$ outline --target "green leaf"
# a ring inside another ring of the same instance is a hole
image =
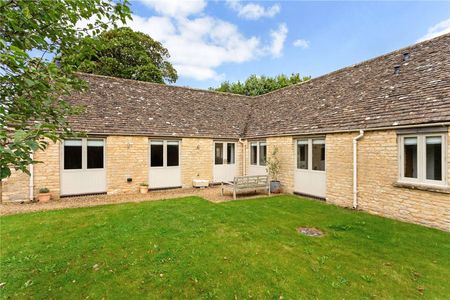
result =
[[[31,80],[27,78],[24,79],[24,80],[27,87],[32,87],[34,85],[34,81]]]
[[[27,132],[24,130],[17,130],[14,134],[14,142],[17,143],[21,142],[27,135]]]
[[[0,167],[0,180],[7,178],[10,176],[11,176],[11,170],[7,167],[2,167],[4,166]]]

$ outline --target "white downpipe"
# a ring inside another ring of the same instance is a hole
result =
[[[358,206],[358,182],[357,173],[358,169],[357,160],[357,152],[358,148],[357,146],[358,140],[360,140],[364,135],[364,131],[362,130],[361,129],[359,135],[353,138],[353,207],[355,210]]]
[[[31,164],[29,166],[30,177],[29,175],[29,200],[32,201],[34,200],[34,166],[35,165]],[[33,154],[31,154],[31,160],[33,160]]]
[[[242,146],[242,170],[243,168],[242,173],[242,175],[245,176],[246,170],[246,153],[245,144],[243,140],[241,139],[243,138],[239,138],[239,142]]]

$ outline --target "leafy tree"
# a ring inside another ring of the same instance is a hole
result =
[[[287,76],[283,74],[273,77],[262,76],[252,75],[247,78],[243,84],[239,81],[232,83],[226,81],[222,82],[220,86],[216,88],[209,88],[212,90],[223,92],[227,92],[237,94],[252,96],[261,95],[284,87],[309,80],[311,77],[308,76],[302,77],[297,73]]]
[[[63,99],[72,92],[82,90],[86,85],[74,75],[75,59],[59,65],[57,61],[49,61],[46,56],[54,57],[66,53],[77,53],[85,55],[93,51],[79,41],[80,37],[89,33],[98,34],[118,22],[124,23],[130,17],[129,0],[102,0],[0,0],[0,171],[0,180],[9,177],[13,168],[28,173],[27,165],[37,162],[32,159],[32,153],[37,150],[46,148],[49,140],[54,141],[60,140],[71,133],[66,117],[79,111],[79,108],[72,107]],[[78,29],[76,23],[88,20],[95,20],[83,29]],[[36,59],[36,53],[41,54]]]
[[[173,67],[167,60],[170,56],[168,50],[163,47],[161,43],[154,40],[148,35],[140,32],[136,32],[126,26],[101,33],[99,36],[93,37],[89,36],[82,39],[79,43],[93,49],[93,53],[86,53],[84,57],[77,53],[67,57],[63,56],[62,62],[69,60],[78,63],[79,61],[78,70],[83,72],[153,82],[160,83],[164,83],[165,80],[169,82],[175,82],[178,78],[176,70]]]

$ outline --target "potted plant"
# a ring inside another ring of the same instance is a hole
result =
[[[38,201],[44,203],[49,201],[51,197],[51,195],[49,189],[45,187],[39,189],[38,197]]]
[[[146,194],[148,191],[148,184],[144,183],[140,183],[140,193],[142,194]]]
[[[270,156],[266,161],[266,168],[271,180],[270,183],[270,191],[273,193],[280,193],[281,191],[281,184],[279,180],[278,181],[278,177],[280,170],[280,161],[278,157],[278,147],[274,147],[274,148]]]

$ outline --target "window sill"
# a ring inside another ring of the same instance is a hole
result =
[[[405,188],[409,189],[426,191],[440,193],[446,194],[450,194],[450,188],[442,186],[443,187],[433,186],[422,185],[418,184],[401,182],[397,182],[393,184],[394,187]]]

